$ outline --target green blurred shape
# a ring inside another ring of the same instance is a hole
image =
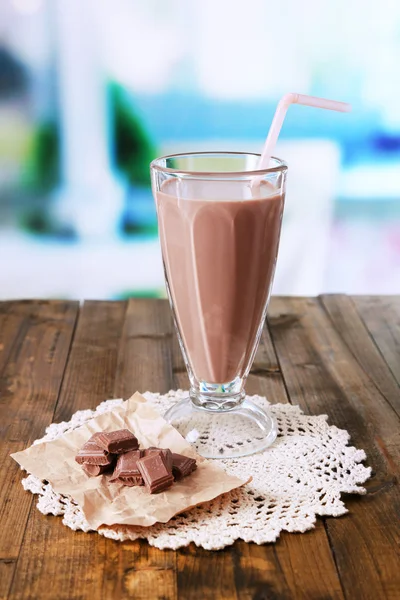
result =
[[[116,168],[122,172],[130,184],[150,186],[149,163],[156,157],[156,149],[139,117],[134,112],[130,102],[126,96],[122,87],[112,82],[108,87],[110,113],[111,140],[113,159]],[[49,192],[59,184],[61,175],[60,154],[60,135],[57,122],[50,120],[39,123],[34,133],[22,180],[22,186],[27,190],[44,194]]]
[[[134,236],[141,235],[146,238],[148,237],[153,238],[157,236],[158,232],[158,228],[157,223],[150,223],[142,224],[129,221],[126,220],[122,222],[121,228],[123,233],[128,236]]]
[[[58,240],[62,240],[66,242],[75,242],[78,238],[76,234],[72,228],[66,225],[55,223],[46,209],[35,208],[26,210],[19,216],[19,224],[22,230],[32,233],[33,232],[41,236],[52,237]]]
[[[25,165],[22,183],[23,188],[44,194],[50,192],[58,183],[60,179],[60,149],[58,128],[55,122],[50,121],[39,124],[33,135],[31,146],[28,156],[27,164]]]
[[[150,185],[150,179],[149,164],[156,156],[156,149],[145,129],[139,117],[134,113],[130,103],[125,94],[122,87],[112,82],[109,87],[113,137],[115,141],[115,162],[119,170],[123,172],[131,184],[146,185]]]
[[[165,298],[165,291],[162,289],[138,289],[134,290],[128,290],[117,295],[116,300],[128,300],[131,298]]]

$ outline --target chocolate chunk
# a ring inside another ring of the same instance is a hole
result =
[[[153,453],[142,458],[137,461],[137,466],[144,480],[145,486],[151,494],[162,491],[171,486],[174,480],[166,465],[163,454],[159,453]]]
[[[86,442],[80,450],[75,458],[76,462],[81,465],[83,464],[92,465],[110,465],[113,461],[113,457],[110,456],[108,452],[107,452],[91,439],[87,442]]]
[[[131,485],[143,485],[144,483],[140,472],[136,464],[143,454],[142,450],[134,450],[123,454],[118,457],[116,466],[114,470],[113,475],[110,481],[123,483],[126,479],[134,478],[137,482]]]
[[[150,447],[143,450],[143,456],[147,456],[154,453],[159,453],[160,451],[160,449],[156,447]]]
[[[123,429],[111,432],[102,432],[97,436],[96,443],[109,453],[122,454],[138,448],[139,444],[137,439],[128,429]]]
[[[166,464],[168,470],[172,473],[172,453],[170,449],[163,449],[155,447],[151,447],[144,450],[144,456],[147,456],[153,454],[162,454],[165,460],[165,464]]]
[[[165,463],[168,470],[172,475],[172,470],[173,462],[172,453],[170,449],[162,449],[162,455],[163,453]]]
[[[97,476],[111,470],[111,464],[109,465],[101,465],[87,464],[83,464],[82,467],[84,471],[88,476],[93,477]]]
[[[179,480],[193,472],[197,468],[197,464],[195,459],[176,453],[172,453],[172,471],[174,476],[176,480]]]

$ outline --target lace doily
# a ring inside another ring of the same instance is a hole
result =
[[[263,453],[237,459],[219,460],[220,467],[244,479],[251,473],[253,477],[252,483],[176,517],[166,524],[157,524],[149,528],[126,526],[101,527],[98,531],[101,535],[120,541],[144,538],[152,545],[162,549],[176,549],[192,542],[206,549],[220,549],[232,544],[238,539],[259,544],[276,541],[282,531],[303,532],[314,527],[317,516],[340,516],[347,512],[340,493],[366,494],[362,485],[370,476],[371,470],[359,463],[367,458],[364,451],[348,446],[349,432],[327,425],[327,415],[314,416],[304,415],[298,406],[283,404],[270,405],[264,397],[254,396],[250,399],[270,411],[277,422],[279,432],[276,442]],[[63,516],[63,524],[74,530],[89,531],[89,527],[79,507],[72,498],[55,493],[49,483],[30,475],[22,481],[24,489],[39,495],[37,507],[44,514]],[[52,440],[78,427],[95,416],[112,409],[123,400],[110,400],[102,403],[94,410],[77,411],[69,422],[49,425],[45,437],[35,443]],[[148,392],[143,395],[162,413],[187,394],[179,390],[163,395]],[[229,444],[229,439],[220,441]]]

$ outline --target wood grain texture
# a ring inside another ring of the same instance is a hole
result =
[[[126,302],[105,302],[87,301],[81,308],[77,324],[73,347],[71,350],[62,390],[54,417],[55,422],[69,420],[72,414],[81,409],[94,408],[105,399],[112,398],[118,359],[119,344],[122,334],[127,306]]]
[[[400,296],[384,296],[380,297],[372,296],[354,296],[353,301],[359,313],[378,348],[392,372],[399,385],[400,385]]]
[[[24,331],[21,332],[21,329],[26,320],[26,310],[28,307],[27,303],[19,303],[7,302],[2,302],[0,305],[0,375],[3,371],[4,367],[7,363],[8,359],[14,348],[14,344],[20,343],[20,335],[24,336]]]
[[[396,528],[393,524],[398,522],[399,501],[398,478],[400,448],[399,443],[400,427],[397,415],[354,357],[317,299],[275,298],[270,306],[270,322],[273,340],[276,347],[286,386],[292,401],[299,404],[305,411],[316,414],[327,413],[331,423],[350,431],[352,443],[366,450],[368,462],[373,468],[375,475],[366,486],[370,493],[364,498],[353,498],[346,500],[351,516],[338,519],[326,519],[327,530],[346,597],[355,598],[396,598],[394,590],[400,589],[399,573],[395,547]]]
[[[318,599],[322,597],[326,588],[330,590],[331,598],[339,599],[343,598],[342,590],[334,561],[330,549],[328,538],[321,521],[317,527],[305,536],[295,536],[284,533],[276,544],[259,546],[237,541],[234,546],[216,554],[190,548],[178,551],[178,588],[184,590],[182,597],[190,600],[220,598],[238,598],[248,600],[255,598],[291,598]],[[271,403],[288,403],[288,398],[278,361],[268,328],[264,327],[259,346],[246,387],[248,394],[259,394],[267,397]],[[174,340],[172,357],[175,380],[175,387],[188,388],[188,380],[177,340]],[[203,584],[205,572],[216,574]]]
[[[104,569],[102,598],[106,600],[117,599],[141,599],[146,600],[150,598],[157,600],[168,600],[176,598],[176,557],[174,551],[161,551],[148,545],[147,541],[126,542],[122,544],[107,539],[105,559],[106,564]]]
[[[290,600],[294,598],[303,600],[324,598],[343,599],[343,594],[322,520],[316,523],[315,529],[300,535],[295,535],[283,532],[275,544],[263,546],[241,542],[235,544],[232,550],[236,553],[235,568],[235,579],[238,597],[242,600],[251,600],[258,598]]]
[[[328,314],[335,328],[363,370],[370,378],[371,382],[380,392],[400,417],[400,386],[374,342],[358,312],[352,299],[345,295],[324,295],[320,300],[325,310]],[[399,360],[399,376],[400,374],[400,359]],[[398,355],[400,356],[400,346]]]
[[[19,482],[25,475],[8,454],[24,449],[35,439],[41,436],[52,417],[62,380],[75,325],[78,308],[78,304],[70,302],[32,302],[0,303],[0,407],[1,438],[0,457],[1,466],[0,474],[0,598],[6,598],[12,580],[32,502],[32,496],[24,491]]]
[[[10,597],[15,598],[71,600],[77,598],[101,598],[107,541],[97,534],[85,534],[81,532],[74,532],[62,525],[61,519],[42,515],[33,504],[16,571]],[[108,303],[88,302],[81,308],[55,415],[48,416],[47,422],[69,419],[76,410],[94,407],[100,402],[112,396],[117,365],[118,345],[122,332],[126,307],[126,303]]]
[[[0,559],[0,600],[6,600],[9,592],[14,574],[17,559],[5,558]]]
[[[136,391],[158,391],[162,394],[170,390],[173,384],[171,358],[172,323],[168,303],[164,300],[155,300],[135,299],[129,301],[122,337],[119,349],[118,368],[114,392],[114,396],[127,398]]]
[[[18,483],[22,477],[19,467],[8,455],[27,446],[36,438],[43,434],[45,428],[51,420],[62,379],[75,324],[78,306],[74,303],[20,302],[15,304],[15,311],[8,309],[6,314],[15,328],[14,334],[6,322],[0,332],[1,344],[12,349],[6,351],[7,359],[2,366],[0,384],[1,434],[0,507],[0,530],[3,534],[0,539],[0,558],[15,558],[18,554],[31,499]]]
[[[247,385],[247,393],[266,395],[271,402],[294,402],[313,414],[328,413],[331,423],[349,430],[354,445],[365,449],[374,471],[366,497],[347,497],[348,516],[318,520],[315,529],[302,535],[283,533],[276,544],[260,546],[239,542],[221,552],[207,552],[192,545],[176,552],[156,550],[143,541],[120,544],[97,535],[74,532],[63,526],[60,518],[42,516],[20,485],[21,475],[10,460],[0,471],[0,550],[0,599],[87,599],[240,600],[343,599],[398,599],[400,586],[396,545],[399,541],[398,515],[400,508],[398,483],[400,456],[397,386],[399,380],[397,348],[400,341],[398,299],[324,297],[320,299],[274,298],[270,305],[270,326],[265,329]],[[0,408],[1,460],[9,451],[20,449],[41,435],[50,421],[68,419],[76,410],[94,406],[108,397],[128,397],[137,390],[165,392],[172,388],[188,386],[187,375],[173,329],[166,301],[133,300],[126,302],[86,302],[79,312],[77,304],[65,302],[0,302]]]

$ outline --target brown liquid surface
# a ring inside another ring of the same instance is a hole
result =
[[[248,184],[234,181],[167,180],[156,197],[160,237],[164,264],[177,322],[190,364],[196,378],[210,383],[226,383],[244,374],[252,356],[268,298],[272,281],[278,248],[284,198],[266,184],[262,184],[253,195]]]

